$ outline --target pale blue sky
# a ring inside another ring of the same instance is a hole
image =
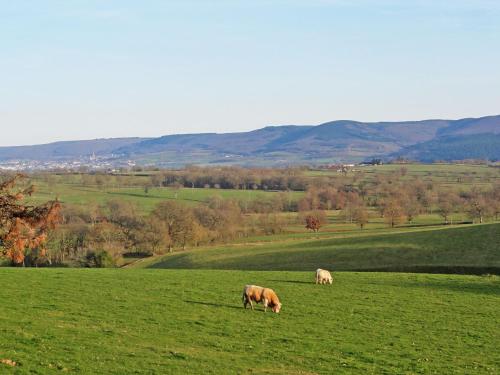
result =
[[[188,1],[104,1],[46,1],[0,0],[0,145],[29,144],[61,140],[127,136],[157,136],[174,133],[243,131],[274,124],[314,124],[337,119],[353,119],[366,121],[472,117],[500,113],[500,1],[474,0],[427,1],[389,0]]]

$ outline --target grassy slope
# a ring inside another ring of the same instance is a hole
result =
[[[313,270],[319,267],[337,270],[401,270],[448,271],[456,271],[475,272],[497,272],[500,268],[500,224],[490,224],[415,231],[404,233],[392,233],[365,235],[355,236],[350,235],[344,238],[289,241],[215,247],[164,256],[139,263],[139,267],[164,268],[198,268],[264,270]]]
[[[312,285],[313,273],[171,270],[0,269],[0,300],[0,357],[20,362],[20,366],[12,369],[0,363],[0,373],[47,374],[60,372],[121,374],[138,373],[190,373],[223,374],[246,373],[269,374],[496,374],[500,369],[500,357],[497,350],[500,300],[500,282],[498,277],[363,273],[338,273],[332,286]],[[285,306],[279,315],[242,309],[240,300],[241,288],[248,282],[274,287]]]

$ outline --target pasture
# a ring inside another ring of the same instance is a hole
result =
[[[500,168],[486,165],[436,163],[434,164],[393,164],[358,166],[354,167],[354,171],[350,171],[346,176],[358,175],[360,181],[373,181],[376,176],[387,176],[391,174],[401,174],[400,178],[403,180],[410,180],[417,177],[427,182],[431,182],[439,186],[455,187],[459,189],[465,190],[469,189],[472,185],[485,187],[493,183],[500,181]],[[308,177],[334,177],[340,175],[334,170],[312,170],[307,172]]]
[[[444,226],[429,228],[401,228],[397,230],[355,230],[343,232],[330,233],[331,238],[309,234],[308,238],[285,235],[268,242],[252,242],[222,246],[215,246],[150,258],[136,263],[135,267],[166,268],[188,268],[266,270],[294,270],[301,271],[322,267],[335,270],[364,270],[415,271],[457,273],[500,273],[500,223],[478,225]]]
[[[237,373],[274,374],[495,374],[500,370],[499,335],[500,282],[498,276],[473,276],[384,273],[335,273],[333,286],[317,286],[313,284],[314,272],[184,270],[4,269],[0,270],[0,299],[0,359],[9,359],[19,363],[16,367],[0,364],[0,372],[19,374],[85,373],[128,374],[136,373],[233,374]],[[242,309],[241,298],[242,287],[249,282],[274,288],[284,304],[281,314],[263,313],[261,304],[254,312]]]
[[[50,186],[42,181],[34,181],[38,189],[31,200],[36,203],[42,203],[57,197],[63,204],[70,204],[84,206],[90,204],[102,204],[115,199],[122,200],[134,203],[145,213],[152,211],[157,204],[166,200],[173,200],[190,205],[195,205],[204,203],[208,199],[212,197],[220,197],[224,199],[236,199],[244,201],[248,201],[256,199],[268,199],[280,192],[268,191],[225,189],[203,188],[173,188],[169,187],[155,188],[149,188],[147,193],[144,188],[136,187],[122,187],[100,188],[93,186],[85,186],[77,184],[60,183]],[[303,194],[303,192],[286,192],[288,198],[292,200],[298,200]]]

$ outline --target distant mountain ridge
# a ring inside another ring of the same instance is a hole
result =
[[[95,155],[99,157],[134,160],[141,164],[152,164],[160,166],[178,166],[188,164],[274,165],[358,161],[373,157],[389,158],[402,157],[425,161],[442,160],[453,160],[469,158],[500,159],[500,115],[477,118],[469,118],[457,120],[443,120],[439,119],[416,121],[390,122],[363,122],[347,120],[339,120],[316,125],[294,125],[270,126],[247,132],[225,133],[178,134],[152,138],[124,138],[61,142],[43,145],[12,147],[0,147],[0,160],[24,159],[49,160],[60,160]]]

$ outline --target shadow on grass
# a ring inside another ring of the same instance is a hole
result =
[[[396,266],[376,267],[355,268],[347,269],[347,271],[362,272],[387,272],[418,273],[441,274],[479,275],[485,275],[489,274],[494,275],[500,275],[500,267],[462,266],[444,266],[440,265],[434,266],[430,265],[422,266],[414,266],[394,265]]]
[[[476,294],[480,294],[500,296],[500,283],[482,283],[462,281],[458,282],[455,280],[401,280],[396,283],[392,282],[376,281],[371,281],[371,283],[397,287],[420,288],[426,288],[438,290],[445,290],[453,292],[463,292]]]
[[[243,309],[243,306],[238,307],[234,305],[223,304],[207,302],[197,301],[188,300],[184,300],[184,302],[193,304],[197,304],[211,307],[224,308],[229,308],[236,309],[240,310]]]
[[[409,224],[396,226],[396,228],[413,228],[432,227],[439,227],[441,226],[452,227],[456,225],[460,225],[473,224],[473,222],[471,221],[457,221],[450,224],[446,223],[433,223],[413,224]]]
[[[160,196],[151,194],[152,195],[147,195],[139,193],[114,192],[107,192],[107,194],[112,195],[116,195],[133,197],[140,198],[151,198],[156,199],[184,201],[190,201],[199,203],[203,203],[204,201],[199,199],[185,198],[181,198],[183,199],[177,198],[164,196]]]

